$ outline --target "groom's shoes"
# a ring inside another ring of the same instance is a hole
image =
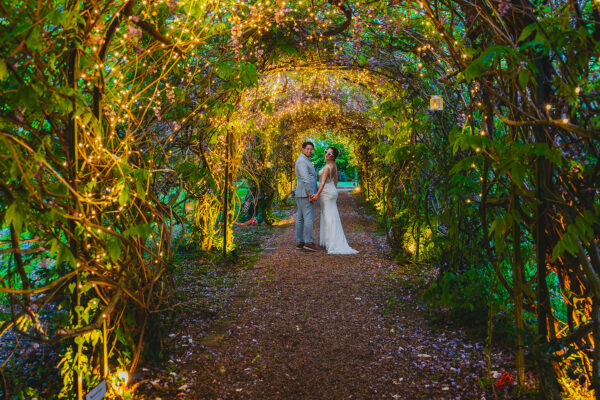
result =
[[[304,247],[304,243],[297,243],[296,245],[296,249],[298,250],[302,250]]]
[[[306,250],[315,252],[319,250],[319,248],[313,243],[308,243],[304,244],[304,249]]]

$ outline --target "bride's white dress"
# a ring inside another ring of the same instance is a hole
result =
[[[355,254],[359,252],[349,246],[346,239],[341,222],[337,206],[338,192],[330,171],[329,175],[319,198],[320,206],[320,246],[326,248],[328,254]],[[324,169],[319,171],[320,182]],[[328,165],[323,168],[330,168]]]

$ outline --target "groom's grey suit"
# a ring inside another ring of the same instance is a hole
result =
[[[295,171],[297,179],[297,186],[295,194],[297,205],[296,234],[296,239],[297,243],[313,243],[313,228],[315,203],[309,201],[309,197],[317,192],[317,175],[313,164],[304,154],[300,154],[295,163]]]

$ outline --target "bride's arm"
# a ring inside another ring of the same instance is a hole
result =
[[[323,171],[322,176],[321,174],[320,186],[315,196],[318,198],[322,191],[324,187],[326,179],[329,174],[329,168],[324,168]]]

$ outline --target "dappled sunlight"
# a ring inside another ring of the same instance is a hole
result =
[[[283,219],[277,220],[274,222],[273,223],[274,226],[284,226],[291,225],[295,223],[295,216],[292,215]]]

